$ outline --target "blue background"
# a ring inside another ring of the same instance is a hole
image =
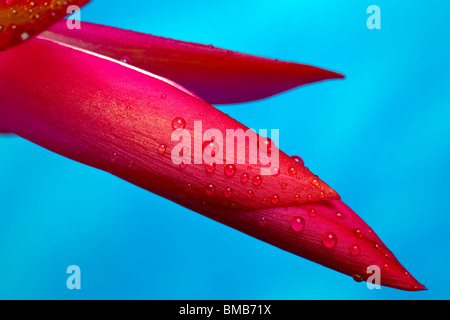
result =
[[[371,226],[411,273],[430,290],[422,292],[407,292],[383,287],[379,290],[369,290],[364,283],[356,283],[351,278],[266,244],[181,207],[105,173],[71,161],[17,137],[1,137],[0,142],[0,298],[7,299],[444,299],[450,298],[449,210],[445,201],[449,196],[450,118],[450,46],[448,38],[450,2],[444,0],[426,4],[422,1],[258,1],[134,1],[124,5],[119,1],[96,1],[81,11],[83,20],[280,59],[312,64],[344,73],[347,79],[310,85],[261,101],[219,108],[250,127],[258,129],[280,129],[280,146],[285,152],[302,156],[307,166],[335,189],[350,206]],[[81,290],[68,290],[66,269],[71,263],[81,267]],[[376,3],[381,9],[381,30],[368,30],[366,7]]]

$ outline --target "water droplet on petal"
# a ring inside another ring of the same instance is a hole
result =
[[[190,183],[186,183],[185,186],[186,191],[190,191],[192,189],[192,185]]]
[[[303,217],[297,216],[295,216],[291,218],[290,225],[292,229],[296,232],[302,232],[305,226],[305,221]]]
[[[215,170],[216,166],[215,162],[210,163],[205,165],[205,170],[209,173],[213,173]]]
[[[342,220],[346,219],[345,218],[345,215],[339,211],[336,211],[335,214],[336,217]]]
[[[265,153],[269,156],[271,155],[272,147],[272,140],[269,138],[258,136],[258,143],[257,145],[260,150]]]
[[[277,204],[278,203],[280,199],[278,195],[277,194],[273,194],[271,197],[271,201],[273,204]]]
[[[236,171],[236,169],[235,165],[231,164],[226,164],[224,168],[224,172],[226,176],[230,177],[234,175]]]
[[[311,217],[315,217],[317,215],[317,211],[314,209],[312,208],[308,210],[308,215]]]
[[[226,187],[224,190],[224,196],[227,198],[231,197],[232,193],[232,189],[230,187]]]
[[[21,40],[24,41],[25,41],[30,38],[30,36],[27,32],[23,32],[20,36]]]
[[[273,168],[272,168],[271,172],[273,176],[278,176],[280,172],[279,168],[277,167]]]
[[[261,202],[261,204],[266,205],[267,205],[269,201],[268,200],[267,198],[263,198]]]
[[[173,119],[172,123],[172,127],[174,130],[179,129],[184,129],[186,127],[186,123],[184,119],[180,117],[177,117]]]
[[[325,197],[325,193],[322,191],[319,192],[319,197],[320,199],[324,199]]]
[[[205,184],[204,188],[207,195],[212,195],[215,191],[215,185],[211,183],[206,183],[208,184]]]
[[[261,225],[263,227],[264,227],[267,221],[266,222],[266,218],[262,217],[259,219],[260,226]]]
[[[219,150],[218,147],[217,143],[213,141],[205,141],[202,146],[203,153],[212,157],[215,157],[216,153],[216,150]]]
[[[186,161],[182,161],[179,165],[180,170],[181,169],[185,169],[187,165],[185,162]]]
[[[319,180],[316,178],[312,178],[310,181],[311,184],[315,186],[319,186]]]
[[[248,198],[252,198],[254,193],[253,192],[252,190],[247,190],[246,194]]]
[[[167,96],[165,94],[161,94],[160,98],[161,96],[161,99],[165,99]]]
[[[361,275],[355,274],[353,274],[352,277],[354,280],[354,281],[358,282],[362,282],[364,279]]]
[[[388,270],[389,272],[390,268],[388,264],[386,262],[382,267],[383,270],[387,272]]]
[[[122,62],[129,64],[131,63],[131,59],[129,57],[125,56],[121,57],[119,60]]]
[[[282,189],[286,189],[287,188],[287,184],[283,182],[282,182],[280,186],[281,186]]]
[[[291,175],[295,175],[297,171],[296,170],[295,168],[291,166],[291,167],[288,168],[288,173]]]
[[[325,247],[330,249],[336,246],[337,242],[337,236],[333,233],[334,232],[328,231],[324,233],[322,239],[323,244]]]
[[[241,176],[240,179],[240,180],[242,183],[246,183],[249,179],[249,175],[248,174],[244,172]]]
[[[298,202],[300,199],[300,195],[296,194],[294,196],[294,201]]]
[[[258,186],[262,183],[262,177],[258,175],[256,176],[254,176],[252,180],[253,185]]]
[[[293,160],[303,166],[304,166],[304,162],[302,158],[298,156],[295,155],[291,157]]]
[[[362,229],[356,228],[354,230],[353,228],[353,233],[356,237],[361,238],[364,236],[361,230]]]
[[[164,144],[160,144],[158,148],[158,151],[161,155],[165,153],[166,149],[166,146]]]
[[[310,194],[308,194],[306,198],[308,202],[309,201],[312,201],[312,195]]]
[[[111,158],[111,162],[113,162],[117,161],[118,157],[118,155],[115,151],[113,154],[112,152]]]
[[[355,244],[351,245],[349,250],[350,250],[351,255],[356,256],[360,253],[361,250],[359,246]]]

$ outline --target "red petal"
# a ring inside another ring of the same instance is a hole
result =
[[[41,32],[62,18],[68,15],[67,8],[72,5],[81,7],[90,1],[88,0],[5,0],[0,0],[0,50],[4,50],[10,47],[20,44],[37,34]]]
[[[68,30],[63,21],[55,25],[43,34],[43,36],[73,45],[111,57],[115,59],[127,61],[135,66],[172,80],[192,91],[210,104],[224,104],[244,102],[265,98],[302,85],[329,79],[342,78],[342,74],[307,65],[291,62],[282,61],[240,53],[201,44],[179,41],[112,27],[83,22],[82,29]]]
[[[254,191],[254,197],[250,198],[235,187],[234,205],[240,207],[263,207],[262,199],[270,197],[283,181],[287,183],[286,196],[280,199],[279,204],[284,205],[324,199],[339,199],[338,194],[308,170],[280,151],[279,176],[262,176],[262,184],[250,182],[261,174],[261,164],[236,164],[236,172],[231,177],[225,173],[225,164],[217,164],[214,174],[207,172],[204,165],[189,165],[183,170],[173,164],[170,151],[179,142],[171,142],[172,122],[177,118],[183,118],[187,129],[193,134],[194,121],[202,120],[202,132],[215,127],[225,138],[227,129],[248,128],[171,82],[150,75],[141,70],[109,58],[96,56],[43,39],[33,39],[28,43],[4,52],[0,56],[1,77],[0,82],[2,102],[0,126],[65,156],[98,168],[110,171],[134,183],[159,194],[166,193],[176,195],[186,192],[185,185],[191,183],[190,201],[200,203],[205,201],[220,205],[225,200],[221,193],[226,186],[236,186]],[[208,182],[214,183],[219,195],[205,198],[204,185]],[[239,180],[244,171],[252,179],[243,185]],[[163,144],[168,147],[162,156],[158,152],[158,147]],[[117,161],[110,161],[113,154],[117,154]],[[290,167],[295,168],[295,174],[288,173]],[[196,160],[193,153],[192,164]],[[167,178],[174,180],[169,184]]]
[[[404,269],[382,243],[350,209],[340,202],[324,201],[339,198],[333,190],[304,167],[280,151],[280,173],[276,176],[262,176],[262,181],[255,179],[262,165],[236,164],[235,169],[218,163],[213,173],[208,172],[203,164],[191,164],[181,167],[173,163],[170,153],[176,143],[171,141],[173,126],[183,125],[192,134],[194,120],[201,120],[203,125],[202,133],[208,128],[217,128],[224,136],[226,129],[247,128],[173,83],[118,61],[42,39],[34,39],[25,44],[0,54],[0,126],[55,152],[80,162],[112,173],[128,181],[214,219],[276,246],[344,273],[367,277],[361,273],[368,264],[380,264],[388,261],[390,271],[383,274],[381,280],[383,285],[409,290],[419,290],[425,288],[404,273]],[[328,249],[323,244],[323,235],[332,231],[337,238],[336,244]],[[352,244],[360,245],[360,257],[350,257],[349,249]],[[362,228],[365,238],[360,238],[352,232],[355,226]],[[309,205],[317,211],[315,218],[308,215]],[[347,219],[336,216],[336,210],[341,210]],[[245,172],[249,178],[240,180]]]

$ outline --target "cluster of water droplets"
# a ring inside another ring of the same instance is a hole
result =
[[[69,0],[52,0],[41,2],[30,0],[25,1],[13,0],[6,0],[7,5],[11,6],[7,12],[7,17],[13,21],[21,21],[20,25],[16,24],[13,22],[8,25],[5,25],[0,22],[0,35],[5,32],[11,35],[7,36],[16,44],[27,40],[40,30],[41,26],[36,26],[36,23],[45,20],[44,23],[48,23],[48,20],[55,20],[59,17],[67,14],[66,9],[73,2]]]

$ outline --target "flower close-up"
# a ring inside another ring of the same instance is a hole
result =
[[[68,298],[78,288],[82,298],[273,299],[372,297],[380,290],[400,299],[405,294],[426,294],[434,278],[427,276],[423,265],[429,253],[416,244],[427,246],[426,234],[433,234],[430,222],[420,225],[433,211],[423,212],[421,206],[429,207],[429,201],[414,198],[426,197],[427,191],[420,190],[429,177],[423,177],[412,155],[414,148],[432,148],[425,141],[426,134],[415,140],[411,127],[422,118],[424,126],[439,130],[435,120],[421,116],[411,97],[411,73],[401,61],[399,50],[389,55],[379,47],[394,46],[395,27],[388,13],[380,29],[376,10],[355,9],[356,2],[349,2],[337,11],[361,10],[361,26],[352,30],[355,12],[351,11],[348,19],[332,14],[338,5],[324,0],[325,14],[314,3],[243,4],[241,8],[221,4],[176,2],[169,5],[138,1],[130,8],[121,8],[119,2],[93,1],[0,0],[0,86],[1,208],[3,246],[1,250],[2,298]],[[33,270],[38,264],[38,279],[17,276],[26,265]],[[341,35],[332,36],[333,24],[341,20]],[[293,28],[295,13],[303,16],[301,26]],[[73,267],[82,275],[65,282]],[[404,112],[402,101],[409,100],[409,113]],[[394,12],[399,7],[385,4],[385,8]]]

